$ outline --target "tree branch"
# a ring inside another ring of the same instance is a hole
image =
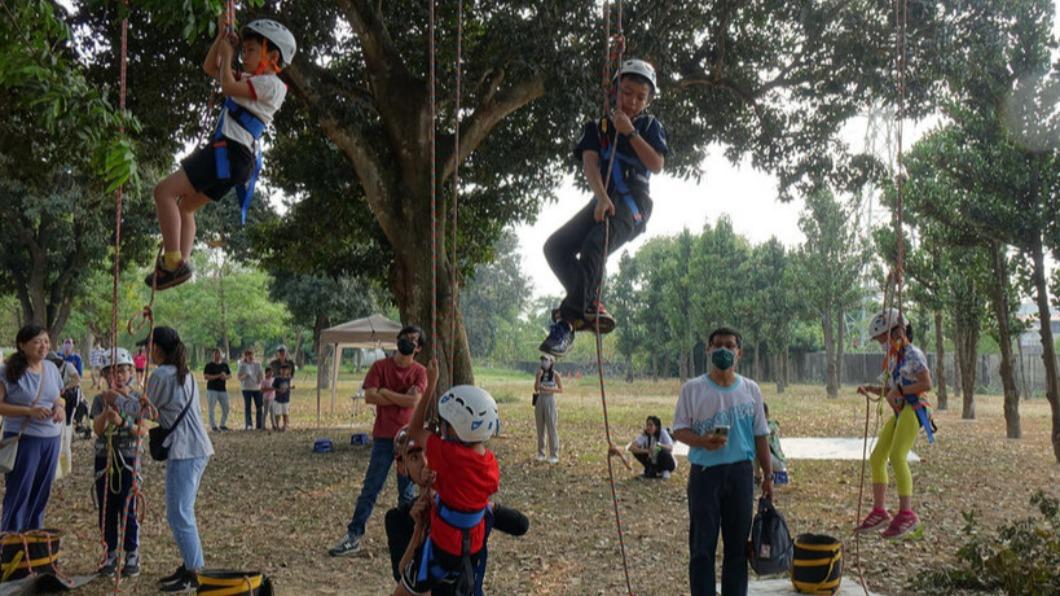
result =
[[[533,78],[523,80],[502,91],[496,92],[505,75],[501,69],[491,78],[485,99],[461,125],[460,155],[454,155],[450,144],[442,144],[448,148],[441,171],[441,180],[447,180],[453,173],[457,164],[462,162],[479,147],[497,125],[512,113],[543,96],[545,92],[545,82],[544,75],[538,75]]]
[[[380,157],[360,131],[343,125],[326,110],[321,108],[321,95],[310,79],[306,77],[303,71],[306,67],[304,62],[299,62],[285,70],[286,76],[296,94],[307,103],[325,134],[344,154],[353,167],[366,196],[366,200],[387,236],[393,238],[400,233],[395,227],[388,200],[390,193],[386,184],[386,174]]]

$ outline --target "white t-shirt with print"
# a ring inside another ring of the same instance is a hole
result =
[[[699,447],[690,447],[688,459],[691,463],[707,467],[744,461],[753,461],[756,455],[755,437],[768,437],[770,432],[765,415],[761,391],[756,382],[737,374],[732,386],[726,387],[719,386],[706,374],[684,383],[675,409],[673,431],[688,429],[703,437],[719,425],[729,425],[728,439],[723,447],[712,451]]]
[[[917,383],[918,375],[928,368],[926,355],[918,348],[911,344],[907,344],[893,362],[888,363],[888,373],[886,385],[888,390],[895,386],[895,370],[897,366],[898,379],[902,388]]]
[[[249,75],[245,73],[237,73],[237,80],[247,81],[252,93],[252,97],[231,97],[233,101],[249,111],[260,119],[267,125],[271,123],[275,114],[281,107],[287,92],[287,87],[275,74]],[[221,131],[224,136],[245,146],[253,151],[254,145],[254,138],[236,122],[226,116],[227,109],[221,113],[224,120]]]

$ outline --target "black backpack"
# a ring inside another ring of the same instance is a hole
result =
[[[749,559],[751,567],[757,575],[787,574],[791,570],[793,555],[793,543],[784,517],[774,507],[770,498],[760,497],[758,504],[758,510],[753,520],[749,545],[750,555]]]

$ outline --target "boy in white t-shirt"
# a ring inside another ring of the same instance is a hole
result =
[[[220,200],[235,187],[240,200],[244,222],[261,162],[259,139],[283,103],[287,91],[286,86],[277,76],[282,67],[291,63],[296,50],[295,38],[287,28],[273,20],[258,19],[243,27],[238,40],[223,18],[218,23],[218,33],[203,64],[206,73],[219,80],[225,98],[214,133],[206,144],[182,160],[180,169],[167,177],[156,186],[154,192],[164,251],[153,272],[144,281],[160,290],[180,285],[191,277],[190,256],[195,240],[195,211],[211,200]],[[241,44],[242,72],[235,72],[231,66],[236,41]]]
[[[747,538],[751,530],[754,486],[753,462],[756,458],[763,473],[762,493],[771,499],[773,487],[768,428],[760,389],[755,382],[735,373],[736,365],[741,353],[741,335],[733,329],[723,327],[711,332],[707,344],[711,367],[710,373],[691,380],[683,386],[675,409],[673,438],[690,446],[688,459],[691,465],[688,484],[690,561],[689,570],[691,593],[695,596],[715,594],[715,557],[719,533],[724,541],[721,594],[745,594],[747,590]]]

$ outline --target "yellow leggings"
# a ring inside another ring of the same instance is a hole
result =
[[[912,496],[913,488],[912,476],[907,460],[907,456],[916,438],[920,425],[913,407],[905,405],[897,417],[891,417],[881,429],[875,446],[870,457],[873,484],[887,484],[888,480],[886,464],[889,457],[896,479],[898,495],[902,497]]]

